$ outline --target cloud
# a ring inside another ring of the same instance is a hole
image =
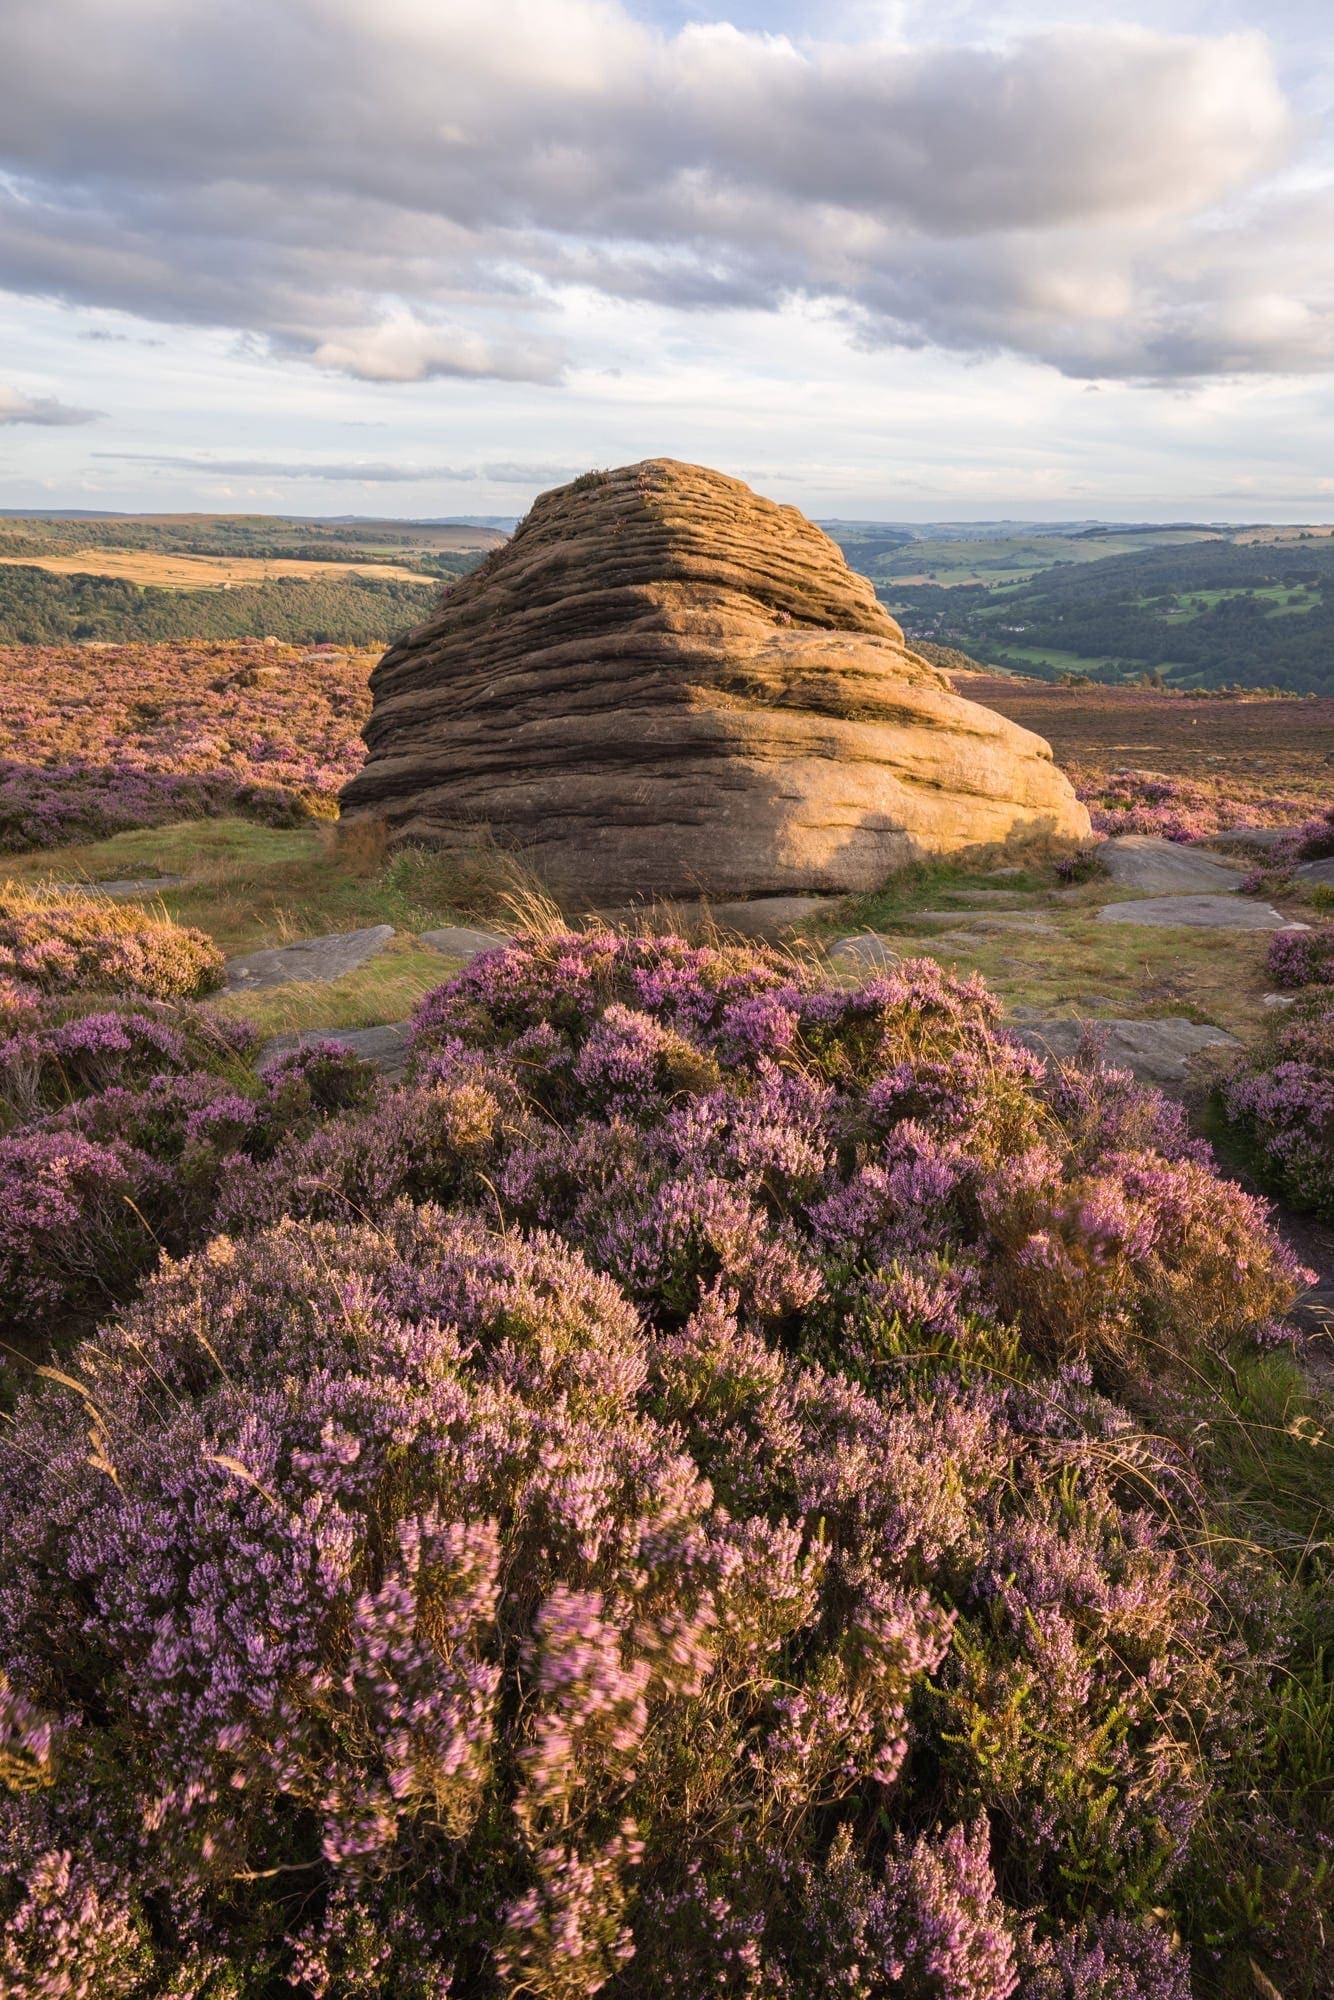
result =
[[[434,327],[403,311],[370,326],[350,329],[344,334],[321,342],[311,357],[317,365],[371,381],[408,383],[437,376],[520,381],[555,381],[561,373],[560,356],[554,347],[544,347],[541,342],[509,343],[493,341],[468,332]]]
[[[31,397],[13,389],[0,386],[0,426],[27,425],[42,427],[64,427],[81,425],[95,421],[105,413],[99,411],[67,405],[52,397]]]
[[[1180,35],[1117,24],[1066,26],[975,47],[885,39],[802,41],[715,24],[662,33],[613,0],[397,0],[128,0],[8,0],[0,16],[0,285],[157,319],[242,329],[324,368],[390,384],[447,376],[550,384],[563,378],[561,302],[579,292],[699,313],[816,300],[845,315],[853,339],[1035,357],[1075,375],[1179,375],[1334,366],[1334,198],[1316,184],[1300,217],[1274,177],[1300,139],[1259,35]]]
[[[557,464],[501,462],[470,466],[397,464],[382,462],[351,461],[333,462],[285,461],[251,458],[223,459],[211,457],[127,452],[94,452],[92,458],[209,476],[284,480],[309,479],[338,483],[405,484],[441,482],[481,482],[526,488],[563,483],[587,468]]]

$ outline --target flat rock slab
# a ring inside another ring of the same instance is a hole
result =
[[[330,982],[351,971],[382,951],[395,934],[391,925],[378,925],[342,934],[334,934],[261,951],[228,962],[224,990],[230,992],[258,990],[293,983]]]
[[[1142,925],[1152,927],[1184,927],[1243,931],[1302,930],[1310,927],[1290,920],[1267,904],[1229,895],[1200,894],[1156,897],[1104,905],[1097,913],[1099,921]]]
[[[1297,879],[1309,883],[1334,884],[1334,857],[1328,857],[1300,864],[1295,871]]]
[[[68,883],[52,885],[51,893],[62,895],[99,895],[117,899],[150,896],[164,890],[185,886],[190,878],[178,875],[153,878],[131,878],[109,881]]]
[[[331,1042],[371,1063],[390,1080],[402,1077],[408,1056],[411,1024],[408,1020],[361,1029],[319,1029],[288,1033],[272,1039],[261,1048],[258,1066],[263,1070],[282,1056],[323,1043]]]
[[[1091,1030],[1100,1042],[1099,1059],[1103,1066],[1130,1069],[1138,1080],[1165,1090],[1179,1089],[1186,1082],[1190,1064],[1206,1049],[1238,1049],[1242,1045],[1227,1032],[1176,1017],[1147,1020],[1101,1020],[1069,1018],[1011,1026],[1009,1031],[1014,1038],[1039,1055],[1057,1061],[1068,1061],[1077,1055],[1086,1030]]]
[[[459,926],[444,926],[419,933],[420,942],[450,958],[469,960],[485,952],[505,947],[512,941],[506,936],[481,929]]]
[[[876,933],[864,933],[840,939],[827,953],[831,963],[855,971],[887,968],[898,963],[901,955],[888,938]]]
[[[1195,849],[1154,836],[1128,835],[1108,839],[1098,850],[1098,858],[1117,886],[1163,894],[1206,892],[1221,894],[1237,891],[1243,872]]]

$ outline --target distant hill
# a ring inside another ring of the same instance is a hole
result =
[[[362,646],[384,643],[425,619],[438,600],[440,586],[379,579],[354,573],[310,580],[286,577],[258,585],[186,590],[139,585],[124,579],[86,575],[54,575],[38,567],[0,567],[0,643],[61,644],[84,640],[137,641],[235,638],[270,635],[294,644],[326,642]]]
[[[1022,674],[1054,679],[1072,671],[1113,683],[1157,675],[1170,687],[1280,687],[1296,693],[1334,694],[1334,531],[1327,527],[1182,525],[1102,525],[1054,534],[1030,529],[986,540],[943,537],[888,546],[867,526],[837,535],[850,563],[872,579],[880,596],[913,641],[957,649]]]
[[[272,635],[298,644],[320,641],[368,645],[387,641],[428,615],[444,583],[473,567],[508,537],[490,525],[250,515],[124,515],[33,512],[0,516],[0,643],[58,643],[73,640],[215,639]]]
[[[1174,687],[1279,687],[1299,693],[1334,693],[1334,529],[1253,524],[978,521],[919,523],[837,519],[821,522],[920,649],[955,653],[1020,674],[1053,679],[1075,672],[1112,684],[1153,676]],[[215,514],[126,514],[73,510],[0,511],[0,642],[277,636],[299,643],[373,644],[391,639],[429,614],[443,585],[507,540],[512,518],[479,516],[427,520]]]

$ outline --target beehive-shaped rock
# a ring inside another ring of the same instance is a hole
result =
[[[397,839],[463,844],[483,829],[521,852],[555,892],[594,905],[640,898],[865,891],[907,861],[1034,834],[1086,838],[1090,822],[1041,738],[954,693],[943,676],[905,646],[902,633],[833,542],[803,516],[714,471],[666,459],[584,476],[541,497],[508,544],[444,594],[436,616],[390,648],[373,672],[367,763],[341,795],[344,815],[382,815]]]

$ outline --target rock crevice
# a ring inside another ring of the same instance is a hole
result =
[[[509,543],[446,593],[436,614],[390,649],[373,672],[367,763],[342,793],[345,815],[381,814],[397,839],[460,845],[483,829],[522,853],[557,892],[595,902],[631,898],[865,891],[908,860],[1035,834],[1087,838],[1089,821],[1042,739],[955,694],[943,676],[906,646],[901,631],[833,543],[799,513],[707,468],[654,460],[577,480],[541,497]]]

